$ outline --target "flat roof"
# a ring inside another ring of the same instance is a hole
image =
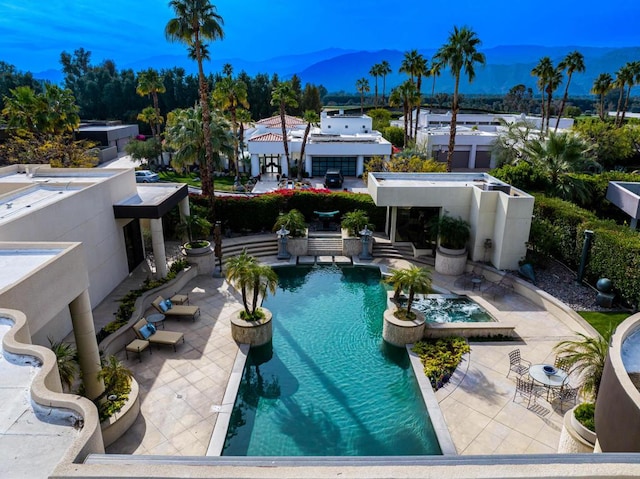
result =
[[[437,186],[481,186],[487,184],[491,185],[508,186],[509,185],[485,173],[386,173],[377,172],[369,174],[373,176],[378,187],[414,187]]]
[[[39,268],[45,263],[64,251],[60,248],[42,249],[17,249],[0,249],[0,270],[2,273],[0,276],[0,290],[19,281]]]
[[[154,184],[141,184],[137,185],[137,193],[128,198],[113,205],[115,218],[160,218],[175,206],[180,201],[188,196],[188,185],[180,183],[158,183]]]
[[[44,184],[40,183],[31,185],[0,196],[0,225],[26,215],[33,211],[56,202],[73,194],[82,189],[82,187],[69,185],[63,186],[57,186]]]

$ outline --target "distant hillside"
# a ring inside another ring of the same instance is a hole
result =
[[[487,61],[486,67],[477,67],[475,81],[470,84],[462,80],[461,89],[462,94],[504,94],[512,87],[521,83],[536,90],[536,79],[530,73],[541,57],[548,55],[556,65],[569,51],[578,50],[585,56],[586,73],[574,75],[569,94],[576,96],[588,95],[594,80],[600,73],[607,72],[614,76],[616,71],[626,62],[640,60],[640,47],[609,48],[570,46],[547,47],[528,45],[492,47],[483,51]],[[355,92],[356,80],[363,77],[368,78],[373,95],[375,82],[368,72],[372,66],[384,60],[388,61],[393,71],[386,79],[386,93],[406,79],[406,75],[398,73],[404,53],[398,50],[354,51],[333,48],[300,55],[283,56],[259,61],[248,61],[237,58],[217,59],[205,64],[206,72],[220,72],[225,63],[232,64],[235,74],[244,71],[253,76],[259,73],[276,74],[285,79],[297,74],[303,82],[322,85],[330,92]],[[167,55],[144,59],[124,65],[116,65],[121,69],[131,69],[138,71],[151,67],[158,69],[180,67],[191,73],[196,73],[196,64],[185,56]],[[453,92],[453,80],[446,70],[436,81],[436,92]],[[45,72],[34,73],[34,77],[56,82],[62,81],[62,73],[53,69]],[[432,87],[432,79],[426,79],[423,83],[423,92],[429,95]],[[421,53],[429,60],[435,54],[435,49],[420,49]],[[379,95],[383,92],[382,78],[378,78]]]

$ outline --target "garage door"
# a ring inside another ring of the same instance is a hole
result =
[[[454,151],[452,161],[452,169],[457,168],[468,168],[469,160],[469,151]]]
[[[491,152],[485,151],[478,151],[477,150],[476,155],[475,167],[478,168],[486,169],[490,168],[491,154]]]
[[[357,157],[312,157],[312,177],[322,177],[328,169],[340,169],[344,177],[345,176],[356,176]]]

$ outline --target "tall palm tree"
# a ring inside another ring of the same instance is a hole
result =
[[[623,124],[626,112],[628,108],[629,100],[631,96],[631,90],[633,86],[640,83],[640,61],[635,61],[627,63],[629,71],[629,77],[627,81],[628,90],[627,90],[624,107],[621,115],[620,126]]]
[[[441,75],[442,64],[438,62],[436,62],[432,60],[431,67],[429,71],[429,75],[433,78],[432,87],[431,103],[433,104],[434,102],[435,91],[436,79],[438,77]]]
[[[423,76],[428,77],[430,73],[427,65],[427,61],[422,55],[418,55],[414,69],[416,82],[417,100],[418,100],[417,105],[415,122],[414,135],[414,141],[417,140],[417,135],[419,120],[421,105],[422,97],[421,90],[422,80]]]
[[[599,115],[601,120],[604,121],[606,117],[604,106],[605,108],[604,101],[606,96],[613,88],[613,79],[609,73],[601,73],[594,81],[591,91],[592,94],[599,95]]]
[[[154,139],[157,139],[159,132],[158,132],[160,125],[163,121],[163,117],[158,116],[158,112],[151,106],[147,106],[137,116],[138,120],[143,122],[149,124]]]
[[[403,107],[404,124],[404,147],[407,147],[409,143],[409,112],[411,108],[416,102],[417,91],[414,83],[409,80],[408,79],[392,91],[389,98],[389,104],[394,107],[401,106]]]
[[[136,89],[136,93],[141,96],[150,96],[153,102],[153,107],[155,111],[155,116],[157,123],[157,129],[154,133],[152,126],[152,133],[155,138],[160,134],[161,115],[160,112],[158,94],[165,93],[166,89],[160,76],[157,71],[150,67],[149,69],[142,71],[138,74],[138,83]]]
[[[370,91],[369,81],[364,77],[359,79],[356,82],[356,88],[360,95],[361,111],[361,115],[364,114],[364,99],[365,93],[371,92]]]
[[[290,81],[278,83],[272,91],[271,105],[279,107],[284,151],[287,164],[287,174],[290,174],[290,161],[288,145],[288,140],[286,128],[286,107],[297,108],[298,105],[296,93],[292,86]]]
[[[549,57],[544,57],[539,60],[537,65],[531,70],[531,74],[537,77],[537,85],[541,92],[541,131],[544,132],[545,128],[545,120],[550,114],[545,104],[546,102],[546,96],[548,89],[548,85],[551,78],[555,74],[555,69],[551,60]]]
[[[412,50],[404,53],[404,56],[399,69],[399,73],[405,73],[409,76],[409,80],[416,86],[415,76],[416,78],[416,66],[418,61],[418,57],[421,57],[417,50]],[[413,138],[412,130],[413,126],[413,112],[411,109],[409,112],[409,130],[408,137]]]
[[[228,77],[231,77],[233,73],[233,66],[229,63],[225,63],[222,70],[223,74]]]
[[[248,124],[252,122],[251,112],[249,110],[242,108],[238,108],[236,112],[236,116],[238,123],[238,134],[240,157],[244,161],[244,150],[245,142],[244,140],[245,124]]]
[[[300,162],[298,166],[297,177],[299,181],[302,177],[302,173],[303,167],[305,160],[305,150],[306,144],[311,127],[318,124],[320,122],[320,118],[317,113],[313,110],[306,110],[304,113],[303,118],[307,125],[304,134],[301,147],[300,158]]]
[[[211,115],[208,94],[208,87],[203,68],[203,55],[209,53],[203,41],[221,39],[225,36],[222,29],[223,19],[217,12],[216,7],[207,0],[171,0],[169,4],[174,11],[176,17],[169,20],[165,28],[165,35],[169,41],[176,41],[186,44],[191,57],[195,56],[198,66],[200,104],[202,111],[203,133],[204,138],[210,138],[210,123]],[[213,149],[210,141],[205,141],[205,159],[201,167],[202,190],[204,195],[209,197],[212,217],[214,214],[214,187],[211,172],[213,160]]]
[[[584,62],[584,57],[579,51],[574,51],[570,53],[559,63],[558,68],[567,71],[567,80],[563,97],[554,131],[557,131],[561,117],[563,113],[568,96],[568,92],[572,77],[574,72],[583,73],[586,69]]]
[[[385,60],[383,60],[380,64],[380,70],[379,75],[382,76],[383,80],[382,101],[383,106],[386,102],[385,103],[386,83],[386,76],[391,73],[392,70],[391,70],[389,62]]]
[[[477,50],[481,43],[475,32],[467,27],[460,27],[454,26],[453,32],[449,35],[448,42],[439,49],[434,58],[436,62],[446,65],[450,70],[455,79],[450,130],[449,147],[447,157],[447,172],[451,171],[452,160],[455,147],[455,140],[457,115],[459,108],[459,88],[460,78],[463,71],[471,83],[475,77],[475,64],[484,65],[486,61],[484,55]]]
[[[233,130],[234,144],[233,160],[235,167],[236,174],[239,174],[239,152],[238,123],[237,112],[240,107],[249,108],[249,104],[247,98],[247,88],[245,83],[240,80],[235,80],[230,76],[226,76],[216,83],[212,96],[215,106],[223,111],[229,112],[231,119],[231,125]]]
[[[614,82],[614,86],[619,89],[619,96],[617,106],[616,116],[615,121],[616,126],[620,126],[622,122],[621,123],[620,117],[622,109],[624,95],[626,86],[633,83],[633,71],[630,63],[625,63],[616,73],[616,77]]]
[[[381,76],[380,73],[380,64],[376,64],[371,67],[369,74],[370,75],[375,78],[374,79],[375,83],[374,92],[374,106],[378,106],[378,77]]]

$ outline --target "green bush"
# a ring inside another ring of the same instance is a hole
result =
[[[416,343],[413,347],[412,351],[418,355],[424,367],[424,373],[429,379],[433,388],[436,390],[443,386],[457,367],[461,360],[463,355],[470,352],[470,347],[464,338],[460,337],[450,337],[446,338],[422,340]]]
[[[595,432],[595,403],[583,403],[578,405],[574,411],[574,416],[583,426],[591,431]]]

